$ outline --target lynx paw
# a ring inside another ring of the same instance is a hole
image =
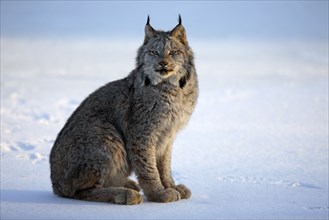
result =
[[[127,179],[127,181],[125,185],[123,186],[126,188],[132,189],[137,191],[138,193],[141,189],[138,184],[134,181],[130,179]]]
[[[156,202],[166,203],[169,202],[173,202],[179,200],[180,200],[180,193],[174,189],[172,188],[169,188],[162,190],[151,196],[148,196],[148,200]]]
[[[127,189],[116,195],[114,199],[114,203],[119,204],[133,205],[142,203],[143,202],[143,198],[142,197],[137,191],[129,189]]]
[[[191,194],[191,192],[185,185],[181,184],[178,185],[173,188],[178,191],[180,194],[181,199],[186,199],[190,198]]]

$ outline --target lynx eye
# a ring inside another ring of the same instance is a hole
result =
[[[177,54],[179,52],[177,50],[173,50],[169,52],[169,56],[170,54],[172,56]]]
[[[159,55],[159,52],[154,50],[149,52],[151,53],[151,54],[156,56]]]

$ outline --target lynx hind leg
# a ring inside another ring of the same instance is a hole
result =
[[[127,180],[124,186],[126,188],[132,189],[139,192],[141,189],[139,185],[134,180],[128,179]]]
[[[77,199],[90,201],[101,202],[109,202],[117,204],[133,205],[142,203],[143,202],[143,198],[142,197],[137,191],[130,189],[122,187],[111,187],[107,188],[97,188],[89,189],[76,193],[75,198]]]

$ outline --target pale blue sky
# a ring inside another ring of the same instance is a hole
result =
[[[182,15],[183,21],[188,33],[189,37],[203,39],[236,38],[243,39],[248,38],[284,39],[288,38],[297,39],[310,39],[323,40],[328,39],[328,1],[217,1],[136,1],[27,1],[1,1],[1,36],[8,37],[23,37],[36,38],[51,37],[64,38],[68,37],[101,38],[125,37],[142,39],[143,29],[148,13],[151,18],[151,24],[156,28],[168,30],[174,27],[177,23],[178,13]]]

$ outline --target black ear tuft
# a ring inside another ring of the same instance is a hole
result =
[[[150,25],[149,22],[150,22],[150,18],[148,14],[147,21],[146,25]]]
[[[180,40],[183,44],[187,45],[187,42],[185,29],[182,24],[182,20],[180,15],[179,13],[178,22],[179,22],[176,26],[171,32],[171,36],[175,37]]]
[[[146,44],[150,38],[154,37],[156,35],[156,31],[154,30],[150,24],[150,18],[148,15],[147,20],[147,22],[145,26],[145,33],[144,44]]]

